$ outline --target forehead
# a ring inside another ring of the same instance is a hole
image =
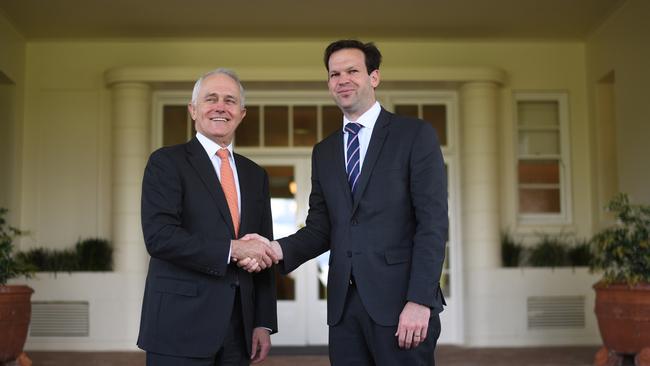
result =
[[[335,69],[342,69],[347,68],[353,66],[360,67],[362,66],[365,70],[365,55],[361,50],[353,48],[345,48],[337,51],[331,54],[328,62],[330,70]]]
[[[240,91],[239,86],[236,81],[229,76],[224,74],[214,74],[205,78],[201,83],[200,91],[200,95],[217,94],[229,95],[237,97],[240,97]]]

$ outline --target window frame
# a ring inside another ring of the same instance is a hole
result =
[[[514,209],[518,224],[524,226],[531,225],[572,225],[571,163],[569,125],[568,93],[564,92],[541,92],[519,91],[513,93],[513,123],[514,133],[513,140],[514,197]],[[520,183],[519,178],[519,161],[524,160],[544,160],[545,156],[522,156],[519,149],[520,126],[519,121],[519,106],[520,102],[557,102],[558,112],[559,154],[555,157],[546,157],[549,159],[558,160],[559,177],[560,213],[520,213],[519,200]]]

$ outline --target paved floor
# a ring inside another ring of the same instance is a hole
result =
[[[437,366],[476,366],[480,365],[499,366],[589,366],[593,364],[593,356],[599,347],[594,346],[584,347],[555,347],[533,348],[467,348],[451,346],[442,346],[437,349],[436,358]],[[144,366],[144,353],[140,352],[27,352],[35,366]],[[309,348],[293,348],[285,349],[276,347],[272,355],[264,362],[258,365],[271,366],[292,366],[296,365],[325,366],[329,365],[325,347]]]

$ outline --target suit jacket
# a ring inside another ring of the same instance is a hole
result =
[[[151,155],[144,173],[142,193],[142,225],[146,247],[151,256],[144,294],[138,346],[150,352],[187,357],[209,357],[216,354],[222,343],[230,322],[237,284],[240,290],[246,346],[250,353],[252,329],[261,325],[277,332],[275,281],[273,268],[252,275],[233,264],[227,264],[231,239],[236,237],[227,203],[215,170],[203,147],[195,137],[186,144],[160,148]],[[272,237],[272,223],[267,173],[262,168],[243,156],[234,154],[240,184],[241,208],[240,236],[255,232]]]
[[[420,120],[398,116],[382,109],[372,133],[356,191],[352,198],[346,177],[342,130],[337,131],[314,147],[312,158],[312,189],[306,226],[293,235],[279,240],[283,250],[284,259],[281,265],[282,272],[290,272],[304,262],[330,249],[330,263],[328,281],[328,325],[336,325],[342,316],[350,277],[354,276],[359,295],[371,318],[378,324],[388,326],[398,324],[399,315],[408,300],[431,307],[434,312],[441,312],[444,301],[439,284],[445,253],[448,226],[446,174],[443,159],[435,131],[430,124]]]

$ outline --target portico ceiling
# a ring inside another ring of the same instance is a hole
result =
[[[242,0],[238,1],[210,0],[1,0],[0,11],[27,40],[54,39],[212,38],[330,38],[346,37],[377,38],[488,39],[583,40],[627,0],[331,0],[327,1],[305,0]]]

